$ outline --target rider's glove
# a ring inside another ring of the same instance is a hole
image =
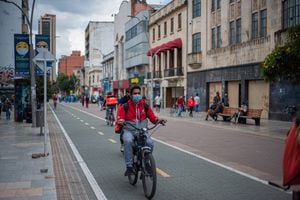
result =
[[[164,124],[168,121],[164,119],[158,119],[157,123],[159,123],[163,125],[166,125]]]

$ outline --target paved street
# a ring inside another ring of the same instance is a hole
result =
[[[265,122],[262,122],[261,128],[253,125],[239,125],[221,122],[204,121],[201,115],[192,119],[169,117],[167,112],[161,114],[168,118],[168,125],[159,129],[154,135],[156,141],[154,154],[160,173],[158,180],[158,187],[155,199],[200,199],[235,199],[290,199],[291,195],[268,186],[265,181],[270,180],[280,183],[281,177],[281,162],[284,134],[288,127],[288,123],[280,124],[285,126],[282,134],[278,130],[271,133],[267,133],[267,128],[263,127]],[[131,186],[123,175],[125,168],[123,158],[119,150],[119,136],[113,133],[113,128],[106,125],[103,120],[104,111],[100,112],[97,106],[92,104],[89,109],[84,108],[78,103],[71,104],[59,104],[55,113],[70,138],[107,199],[140,199],[143,195],[141,182],[135,188]],[[166,173],[170,177],[163,177]],[[281,125],[277,123],[278,128]]]

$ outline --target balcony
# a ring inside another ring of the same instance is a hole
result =
[[[153,77],[151,77],[151,72],[148,72],[147,75],[147,79],[151,79],[151,78],[155,79],[162,78],[162,74],[161,71],[156,71],[153,73]]]
[[[183,68],[181,67],[177,68],[173,68],[165,69],[164,72],[164,77],[172,77],[177,76],[181,76],[185,75],[183,73]]]
[[[200,52],[198,53],[189,53],[187,56],[188,64],[191,68],[196,69],[200,68],[202,65],[202,53]]]

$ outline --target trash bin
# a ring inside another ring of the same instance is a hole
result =
[[[37,127],[41,127],[44,126],[44,111],[41,109],[40,109],[36,111],[36,125]]]

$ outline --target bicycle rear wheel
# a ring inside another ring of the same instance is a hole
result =
[[[128,177],[129,182],[131,185],[135,185],[137,183],[138,177],[138,170],[137,163],[134,162],[133,164],[134,174],[129,174]]]
[[[156,189],[157,179],[156,170],[156,166],[154,158],[152,154],[151,153],[147,153],[144,157],[143,160],[143,164],[144,168],[142,173],[142,180],[144,193],[147,198],[150,199],[155,195]]]

